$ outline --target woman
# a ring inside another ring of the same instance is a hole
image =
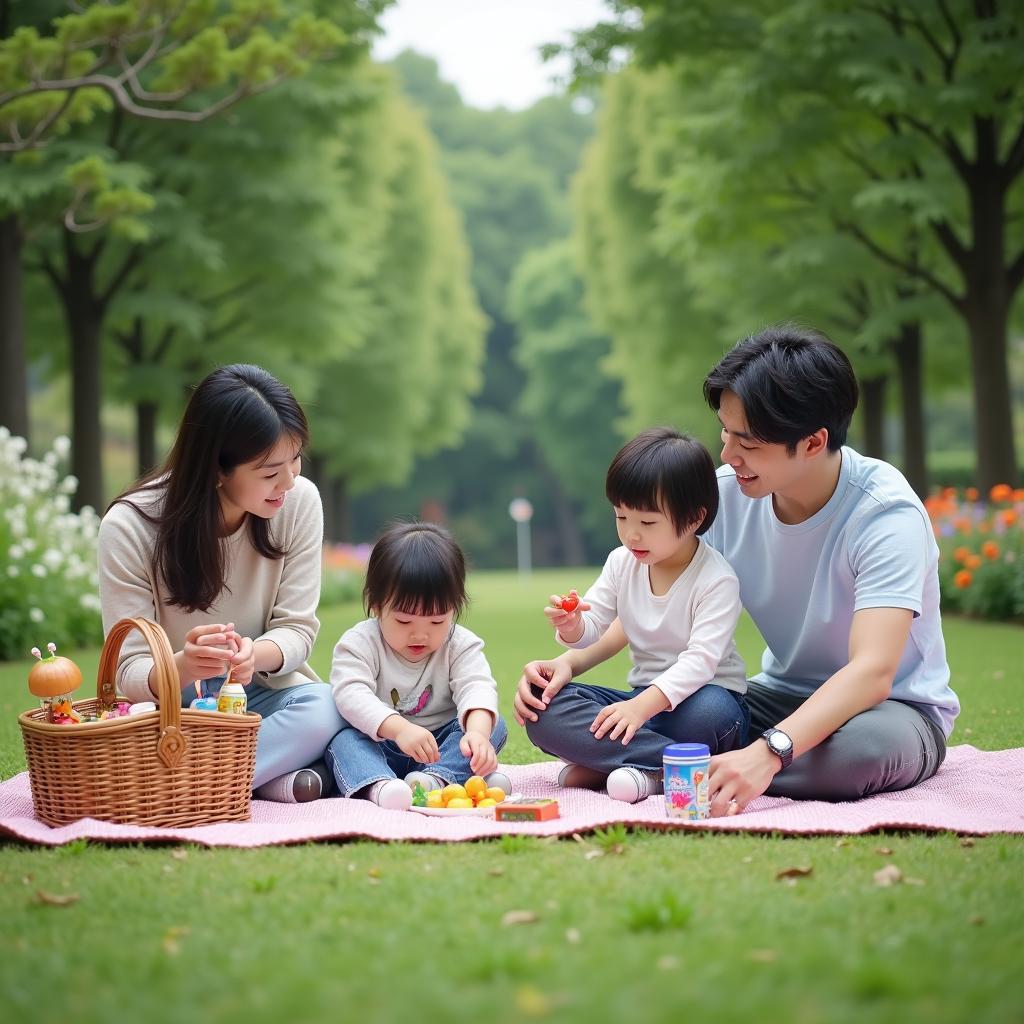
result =
[[[263,716],[257,743],[254,788],[257,797],[285,802],[311,801],[326,792],[328,774],[314,766],[342,725],[329,689],[306,664],[320,625],[315,613],[319,597],[323,525],[322,506],[315,486],[300,476],[302,447],[308,442],[307,420],[289,389],[257,366],[239,364],[216,369],[198,385],[185,411],[173,447],[165,465],[113,501],[99,530],[100,594],[105,632],[122,617],[145,617],[161,624],[174,647],[183,705],[188,707],[200,681],[207,693],[215,693],[226,675],[246,686],[248,709]],[[139,635],[132,633],[122,647],[116,680],[119,690],[133,701],[154,699],[153,660]]]

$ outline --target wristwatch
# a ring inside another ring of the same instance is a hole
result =
[[[781,761],[781,770],[788,768],[792,761],[793,753],[793,742],[790,736],[781,730],[773,727],[764,731],[761,736],[766,742],[770,751],[778,756]]]

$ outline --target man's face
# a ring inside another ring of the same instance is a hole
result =
[[[775,493],[784,493],[800,478],[803,468],[799,444],[795,454],[791,454],[783,443],[766,443],[751,436],[742,402],[732,391],[722,391],[718,416],[722,427],[721,434],[722,444],[721,461],[734,469],[741,492],[749,498],[762,498]]]

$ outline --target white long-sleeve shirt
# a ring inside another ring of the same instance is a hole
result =
[[[735,646],[734,634],[741,610],[738,579],[724,557],[701,540],[693,559],[664,595],[655,595],[651,590],[649,570],[624,546],[611,551],[600,576],[582,598],[592,609],[583,613],[584,633],[579,641],[570,645],[556,632],[559,643],[581,650],[597,641],[618,616],[628,640],[633,666],[626,681],[635,688],[657,685],[674,708],[703,685],[713,682],[740,694],[747,692],[745,666]]]
[[[157,528],[129,505],[118,502],[105,515],[99,528],[98,547],[101,604],[104,633],[123,617],[142,617],[158,623],[167,633],[173,651],[182,650],[188,629],[203,623],[233,622],[239,635],[273,641],[282,651],[283,664],[275,673],[260,673],[253,679],[270,688],[284,688],[319,680],[307,662],[319,629],[316,613],[320,590],[323,534],[322,504],[315,484],[299,476],[279,512],[269,521],[272,541],[287,553],[278,560],[264,558],[252,546],[246,524],[222,541],[227,550],[226,587],[210,610],[190,612],[169,603],[165,584],[154,579],[151,563]],[[133,701],[152,700],[147,678],[154,662],[141,636],[133,630],[122,644],[115,682],[119,691]],[[158,510],[164,492],[154,488],[132,496],[131,500],[149,512]]]
[[[496,722],[498,711],[497,685],[483,651],[483,641],[466,628],[455,624],[447,642],[421,662],[410,662],[392,649],[384,640],[377,619],[371,618],[358,623],[344,634],[335,646],[330,680],[337,708],[346,721],[375,740],[380,741],[379,728],[387,717],[396,714],[431,731],[436,730],[457,716],[463,728],[469,711],[479,709],[490,711]]]

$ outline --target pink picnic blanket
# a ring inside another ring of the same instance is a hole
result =
[[[330,798],[299,805],[253,801],[252,821],[185,828],[160,828],[115,824],[87,818],[56,829],[35,819],[27,772],[0,783],[0,834],[43,845],[59,845],[81,838],[105,842],[178,841],[210,846],[247,847],[354,838],[438,842],[491,838],[508,832],[547,836],[586,832],[616,823],[667,830],[703,830],[816,834],[861,833],[883,828],[954,832],[962,834],[1024,833],[1024,748],[987,752],[966,745],[950,748],[943,766],[933,778],[912,789],[843,803],[832,803],[760,797],[738,816],[691,823],[667,818],[662,797],[653,797],[633,806],[614,801],[602,793],[557,788],[558,762],[502,766],[511,778],[514,790],[528,797],[553,797],[558,799],[561,817],[544,822],[499,822],[479,816],[428,817],[417,813],[382,810],[366,801]]]

